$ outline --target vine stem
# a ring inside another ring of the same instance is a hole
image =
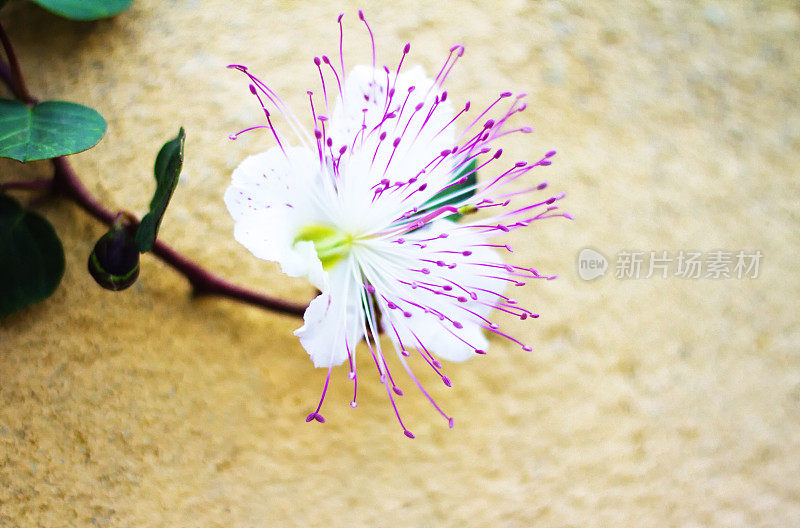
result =
[[[2,183],[0,183],[0,191],[13,190],[33,190],[49,188],[52,184],[52,179],[38,179],[36,180],[13,181]]]
[[[226,280],[200,266],[160,240],[156,240],[151,253],[185,277],[191,285],[195,296],[214,296],[227,298],[277,312],[302,317],[307,305],[288,301],[247,289]],[[97,220],[110,227],[118,217],[119,213],[108,209],[88,191],[64,156],[50,159],[54,169],[53,180],[39,180],[27,182],[9,182],[0,186],[0,190],[13,189],[32,189],[48,187],[55,193],[71,201]],[[0,78],[9,88],[17,99],[27,104],[35,104],[36,100],[27,90],[18,61],[4,29],[0,23],[0,42],[5,51],[9,64],[8,69],[0,62]],[[138,225],[140,219],[125,211],[124,216],[134,225]]]
[[[16,98],[22,102],[29,104],[35,104],[36,100],[31,96],[27,89],[18,60],[11,44],[11,42],[2,24],[0,24],[0,42],[2,45],[9,63],[10,72],[3,75],[3,81],[10,81],[9,87]],[[5,78],[8,75],[10,79]]]

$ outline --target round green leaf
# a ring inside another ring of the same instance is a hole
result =
[[[104,134],[106,127],[105,119],[95,110],[75,103],[55,101],[42,102],[31,107],[14,100],[0,99],[0,157],[12,158],[23,162],[51,158],[81,152],[97,144]]]
[[[182,167],[185,136],[185,130],[181,127],[177,136],[163,145],[156,158],[154,172],[157,184],[155,192],[150,204],[149,211],[143,218],[140,224],[135,237],[136,244],[141,253],[150,251],[155,242],[160,225],[179,178]]]
[[[65,265],[64,253],[61,243],[52,226],[46,219],[35,213],[24,210],[17,201],[7,195],[0,195],[0,275],[0,318],[50,296],[55,290],[63,276]]]
[[[41,6],[61,16],[75,20],[93,20],[111,17],[129,8],[134,0],[31,0]]]

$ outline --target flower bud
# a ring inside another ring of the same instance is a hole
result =
[[[106,289],[117,291],[124,290],[130,286],[137,280],[139,273],[139,252],[136,246],[134,238],[126,227],[116,223],[110,230],[99,239],[88,259],[88,271],[99,285]]]

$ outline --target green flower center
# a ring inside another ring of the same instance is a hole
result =
[[[351,249],[353,242],[353,237],[349,234],[345,233],[330,225],[324,224],[311,224],[301,228],[294,240],[295,244],[301,241],[309,241],[313,243],[324,270],[328,271],[340,261],[347,256]]]

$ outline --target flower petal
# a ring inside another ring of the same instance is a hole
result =
[[[381,306],[384,329],[398,349],[424,347],[436,356],[451,361],[463,361],[473,356],[477,350],[485,351],[488,345],[482,329],[488,325],[486,318],[508,282],[503,279],[509,276],[498,253],[485,245],[485,239],[460,228],[458,224],[442,219],[433,222],[414,232],[405,235],[405,263],[408,273],[395,269],[395,282],[383,278],[384,294],[402,309],[387,309],[385,302]],[[372,273],[380,269],[381,265],[371,264]],[[414,268],[423,268],[428,271],[420,275]],[[394,253],[393,260],[399,262],[400,257]],[[403,315],[404,310],[410,313],[411,317]],[[416,287],[408,286],[422,280]],[[440,234],[447,234],[442,238],[436,238]],[[414,245],[415,240],[425,242]]]
[[[376,226],[387,225],[409,209],[426,201],[451,180],[455,162],[434,163],[444,150],[453,148],[455,140],[454,129],[444,127],[453,118],[454,112],[449,100],[441,101],[440,87],[418,66],[397,74],[364,66],[357,66],[348,74],[344,90],[344,98],[337,101],[329,126],[329,133],[335,145],[344,144],[349,150],[341,159],[338,170],[348,175],[340,183],[343,216],[337,220],[337,225],[355,233],[368,231]],[[418,184],[407,187],[404,191],[383,193],[377,203],[375,199],[376,184],[383,180],[393,185],[420,179]],[[407,196],[413,189],[415,198],[407,201]]]
[[[259,258],[280,263],[283,272],[292,277],[306,276],[317,288],[326,289],[326,274],[311,242],[295,242],[297,232],[304,225],[318,221],[325,217],[314,198],[319,189],[319,167],[310,151],[300,148],[288,148],[285,154],[277,147],[266,152],[246,158],[233,173],[232,182],[225,194],[225,202],[235,222],[234,235],[237,240]]]
[[[330,287],[312,300],[304,314],[304,325],[294,332],[308,353],[316,367],[327,367],[341,364],[347,359],[349,354],[353,354],[356,346],[363,336],[363,315],[360,286],[352,277],[350,259],[334,267],[330,274]]]

